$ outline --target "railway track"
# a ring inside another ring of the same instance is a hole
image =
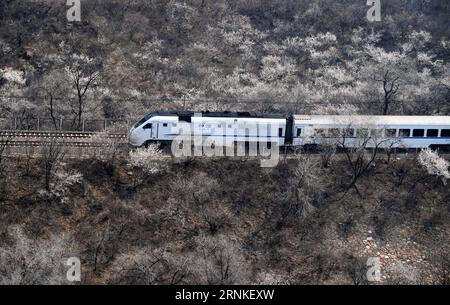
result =
[[[115,145],[125,152],[128,150],[127,141],[127,134],[123,133],[107,133],[85,132],[69,132],[47,131],[6,131],[0,131],[0,145],[9,148],[13,155],[15,149],[22,149],[43,147],[52,145],[66,147],[74,150],[73,158],[81,158],[83,154],[88,154],[90,148],[99,148],[111,145]],[[280,149],[280,158],[291,158],[296,156],[292,149]],[[172,158],[169,147],[165,147],[163,150],[165,157]],[[321,152],[315,151],[302,151],[311,154],[318,154]],[[409,152],[400,150],[396,154],[406,154]],[[448,155],[449,151],[441,151],[441,155]],[[257,157],[242,156],[245,158],[259,158]],[[18,152],[19,155],[24,153]]]
[[[54,145],[74,147],[92,147],[101,146],[112,143],[126,144],[128,135],[119,133],[106,133],[84,132],[68,132],[46,131],[0,131],[0,145],[7,146],[41,146]]]
[[[101,137],[111,139],[126,140],[127,135],[122,133],[106,133],[84,132],[69,132],[47,131],[0,131],[0,138],[32,138],[55,139],[89,139],[95,136],[100,135]]]
[[[114,148],[123,151],[127,150],[127,135],[123,133],[106,133],[84,132],[69,132],[47,131],[20,131],[2,130],[0,133],[0,151],[6,156],[26,156],[33,155],[37,156],[42,153],[41,148],[55,146],[63,148],[66,154],[66,157],[80,159],[90,156],[94,153],[101,154],[104,149]]]
[[[15,141],[0,141],[0,145],[10,146],[14,147],[32,146],[36,147],[54,145],[54,146],[75,147],[101,147],[107,145],[111,145],[108,143],[100,143],[78,142],[74,141],[66,142],[41,141],[31,141],[29,140],[19,141],[13,140]],[[127,143],[118,143],[124,145]]]

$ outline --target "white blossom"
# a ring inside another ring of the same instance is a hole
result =
[[[152,144],[145,148],[139,148],[135,150],[130,151],[129,155],[128,166],[142,169],[145,173],[150,174],[155,174],[161,171],[162,167],[161,162],[163,159],[163,152],[159,148],[157,144]]]
[[[69,194],[69,188],[76,184],[81,183],[83,177],[82,174],[75,170],[68,169],[66,163],[58,161],[52,170],[52,178],[50,184],[50,192],[46,194],[45,192],[41,194],[51,195],[51,198],[60,200],[61,203],[67,203],[69,199],[68,199],[67,195]]]
[[[262,58],[263,68],[261,74],[262,79],[266,81],[270,82],[283,79],[293,75],[296,69],[295,65],[292,61],[287,58],[282,58],[275,56],[270,55]]]
[[[449,165],[450,166],[449,162],[441,157],[435,152],[430,149],[424,149],[419,153],[418,158],[419,163],[425,168],[430,175],[438,176],[442,178],[444,183],[446,183],[446,179],[450,179]]]
[[[5,67],[4,69],[0,69],[0,73],[1,73],[3,78],[4,78],[10,82],[16,83],[22,85],[26,84],[25,83],[24,72],[19,70],[16,70],[10,67]]]

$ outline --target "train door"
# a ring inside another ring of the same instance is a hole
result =
[[[153,139],[157,139],[158,133],[158,127],[159,123],[155,122],[156,123],[153,123],[151,128],[150,131],[150,138]]]
[[[156,139],[158,136],[159,124],[154,124],[153,129],[152,127],[151,135],[152,139]]]

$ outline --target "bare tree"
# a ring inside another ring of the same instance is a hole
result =
[[[441,253],[436,256],[434,260],[436,267],[437,270],[435,278],[434,283],[440,285],[446,285],[446,286],[450,285],[450,256],[448,252],[442,251]]]
[[[386,162],[389,164],[393,155],[395,156],[396,152],[396,147],[394,147],[400,143],[400,140],[398,139],[390,139],[386,141],[385,140],[382,146],[383,150],[385,153],[387,157],[387,158]]]
[[[0,195],[0,203],[5,197],[6,199],[8,195],[7,189],[9,184],[10,184],[8,180],[10,171],[7,168],[9,163],[7,162],[6,157],[6,153],[8,148],[9,140],[10,142],[10,137],[2,137],[4,136],[0,137]]]
[[[76,116],[77,128],[80,129],[82,124],[82,118],[86,108],[86,94],[95,87],[99,78],[99,72],[101,65],[98,61],[91,58],[85,55],[72,54],[69,60],[70,65],[66,67],[66,71],[69,75],[72,82],[72,87],[74,88],[76,95],[76,106],[73,111]]]
[[[3,168],[6,151],[10,141],[10,137],[3,137],[3,135],[0,139],[0,173],[4,174],[3,173]]]
[[[52,120],[53,125],[56,131],[59,129],[59,124],[56,118],[61,115],[62,109],[60,109],[62,105],[57,104],[57,101],[62,102],[61,97],[68,95],[67,81],[67,77],[60,71],[54,70],[44,76],[42,80],[38,85],[40,90],[43,92],[48,103],[46,107],[49,114]]]
[[[395,172],[393,172],[394,177],[397,179],[396,184],[397,187],[400,187],[403,183],[406,178],[411,171],[414,165],[411,162],[411,160],[400,160],[394,164],[393,165],[393,170],[395,170]]]
[[[283,222],[285,218],[291,215],[295,215],[299,219],[303,219],[311,215],[316,209],[314,205],[317,201],[321,194],[323,189],[323,184],[321,178],[322,174],[320,164],[309,155],[298,154],[297,157],[297,163],[288,185],[287,189],[280,194],[280,199],[283,203],[282,215],[280,221]]]
[[[399,88],[399,82],[400,78],[401,77],[392,75],[393,74],[388,71],[386,71],[382,79],[378,79],[379,82],[382,82],[383,86],[384,95],[383,98],[383,115],[387,115],[389,110],[389,107],[393,101],[394,97],[396,94]]]
[[[347,275],[351,280],[354,285],[367,285],[368,283],[367,276],[366,278],[367,268],[366,259],[358,257],[356,257],[352,255],[347,255],[345,258],[345,263],[344,265],[345,271]]]
[[[194,271],[196,278],[196,283],[201,284],[214,285],[221,284],[225,285],[236,284],[247,284],[249,281],[250,271],[243,255],[242,250],[239,244],[230,240],[223,235],[207,236],[209,235],[200,235],[196,240],[196,258]]]
[[[212,234],[216,233],[225,226],[231,223],[233,214],[229,206],[220,195],[220,185],[218,181],[210,177],[206,173],[200,172],[188,177],[184,177],[180,175],[176,177],[170,187],[170,203],[173,204],[174,213],[178,218],[182,226],[188,224],[195,223],[199,216],[203,223],[206,224],[208,231]]]
[[[320,153],[322,163],[321,163],[323,168],[327,168],[330,166],[332,158],[336,153],[337,146],[333,143],[323,143],[325,144],[321,144],[319,150],[320,148],[321,155]]]
[[[55,69],[46,72],[44,75],[33,80],[28,90],[28,94],[32,96],[30,100],[38,100],[42,99],[45,103],[37,103],[38,110],[49,115],[53,126],[54,130],[59,130],[60,126],[58,119],[64,115],[69,109],[64,107],[63,102],[67,99],[70,94],[70,81],[64,71],[59,69]]]
[[[58,200],[64,203],[67,201],[66,195],[67,195],[70,186],[80,183],[82,179],[82,175],[77,171],[68,169],[67,165],[64,161],[65,151],[61,143],[59,143],[52,141],[47,146],[43,147],[41,153],[42,157],[41,161],[44,172],[44,179],[45,195],[54,200]]]
[[[157,284],[166,284],[173,285],[186,283],[185,281],[192,271],[192,264],[195,258],[188,254],[177,254],[161,249],[149,247],[145,247],[139,249],[133,250],[128,253],[119,255],[114,262],[111,271],[111,275],[108,282],[115,284],[138,284],[142,285]]]
[[[35,157],[36,147],[34,146],[29,146],[25,147],[25,158],[26,162],[25,167],[25,171],[24,175],[26,176],[30,176],[31,172],[30,169],[32,162],[32,161]]]
[[[61,144],[53,141],[51,141],[48,145],[43,147],[41,152],[42,156],[42,164],[44,172],[44,187],[47,192],[51,192],[51,183],[54,176],[54,170],[57,165],[63,158],[65,153]]]
[[[2,71],[0,71],[0,89],[6,81],[6,79],[5,79]]]
[[[349,168],[351,173],[351,179],[347,186],[347,191],[353,187],[359,195],[361,195],[356,183],[363,175],[367,173],[374,164],[380,149],[390,139],[386,138],[382,138],[380,135],[374,134],[378,130],[370,128],[370,124],[362,126],[359,126],[356,137],[357,138],[351,139],[343,132],[341,134],[337,143],[343,151]],[[369,134],[369,129],[372,129],[370,135]]]
[[[57,161],[58,163],[60,156],[61,158],[62,152],[61,147],[56,145],[53,141],[49,146],[44,147],[42,150],[42,154],[43,156],[42,160],[44,171],[44,178],[45,184],[44,182],[45,189],[49,192],[50,192],[50,188],[51,180],[53,173],[53,169],[56,163]]]
[[[114,134],[109,134],[107,131],[97,133],[91,137],[89,141],[92,146],[89,148],[90,156],[92,159],[100,161],[112,168],[114,168],[115,163],[117,158],[120,153],[121,144],[123,144],[119,138],[114,137]]]
[[[31,238],[26,235],[21,227],[16,226],[11,228],[10,232],[11,238],[11,244],[4,239],[0,242],[0,284],[66,284],[70,283],[66,279],[65,259],[74,255],[74,251],[69,237],[65,235],[52,235],[48,238]]]

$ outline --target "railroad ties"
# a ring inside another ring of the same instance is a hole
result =
[[[28,154],[31,147],[33,150],[52,145],[62,146],[70,152],[71,150],[76,157],[84,154],[83,148],[89,149],[90,148],[102,147],[114,144],[117,145],[125,145],[127,142],[127,135],[122,133],[107,133],[85,132],[70,132],[48,131],[0,131],[0,146],[4,146],[7,147],[10,155],[19,155]]]

